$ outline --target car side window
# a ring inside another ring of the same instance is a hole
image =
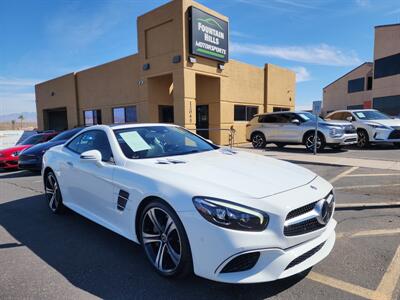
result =
[[[80,141],[83,135],[82,133],[81,135],[80,135],[75,138],[69,143],[68,143],[66,147],[72,151],[78,153],[79,153],[78,150],[79,152],[79,147]]]
[[[263,123],[279,123],[276,121],[278,121],[276,117],[276,115],[265,115],[261,117],[260,116],[260,121],[258,122]]]
[[[111,146],[110,145],[106,133],[100,130],[91,130],[93,131],[88,131],[80,135],[71,141],[66,147],[79,154],[80,154],[86,151],[93,150],[98,150],[102,155],[102,161],[106,162],[111,160],[112,156]]]
[[[342,114],[343,113],[337,112],[339,113],[335,113],[329,117],[329,119],[334,120],[341,120]]]
[[[351,117],[353,122],[354,120],[354,118],[350,112],[343,112],[342,116],[342,120],[346,120],[346,122],[348,118]]]

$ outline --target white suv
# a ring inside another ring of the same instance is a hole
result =
[[[357,130],[358,136],[358,146],[361,148],[367,147],[369,143],[394,143],[395,146],[400,147],[400,118],[392,118],[377,110],[371,109],[363,109],[361,110],[341,110],[330,113],[326,117],[327,120],[346,120],[351,122]]]
[[[316,117],[312,113],[299,111],[300,112],[282,112],[261,114],[257,115],[247,124],[246,133],[247,140],[252,142],[253,148],[263,148],[269,143],[274,143],[280,148],[290,144],[304,144],[309,151],[313,151],[314,147],[314,141]],[[320,151],[326,146],[337,149],[343,146],[357,143],[357,137],[356,130],[352,124],[347,121],[342,122],[328,123],[319,117],[318,126],[318,133],[317,150]]]

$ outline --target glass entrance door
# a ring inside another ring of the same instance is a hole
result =
[[[209,138],[209,131],[204,129],[209,129],[209,116],[208,105],[197,105],[196,108],[196,128],[199,129],[203,129],[201,130],[197,130],[196,133],[203,137],[207,139]]]

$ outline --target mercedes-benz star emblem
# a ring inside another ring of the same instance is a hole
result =
[[[326,225],[329,221],[332,214],[334,204],[332,198],[328,203],[327,199],[322,199],[316,203],[315,208],[314,208],[317,213],[317,217],[316,218],[319,223],[323,225]]]

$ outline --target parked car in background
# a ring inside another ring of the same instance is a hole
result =
[[[280,149],[287,145],[299,144],[303,144],[309,152],[314,150],[314,142],[316,119],[315,115],[309,112],[297,111],[299,112],[282,112],[258,114],[247,124],[246,133],[247,140],[252,142],[253,148],[264,148],[269,143],[276,144]],[[319,117],[318,123],[317,150],[321,151],[327,146],[337,149],[345,145],[349,145],[357,143],[357,135],[354,127],[349,121],[329,123]]]
[[[60,213],[67,207],[89,219],[141,245],[150,264],[160,275],[167,277],[185,276],[193,272],[199,276],[217,281],[235,283],[251,283],[269,281],[287,277],[310,268],[326,257],[331,251],[335,242],[335,231],[336,221],[332,218],[336,200],[331,184],[307,169],[282,161],[242,151],[221,148],[180,126],[160,124],[133,124],[113,126],[98,125],[87,128],[65,144],[53,147],[46,152],[43,158],[43,177],[45,185],[45,194],[49,208],[54,213]]]
[[[19,155],[18,166],[21,169],[29,170],[34,171],[40,171],[42,167],[42,158],[44,153],[49,149],[54,146],[58,145],[63,144],[84,128],[75,128],[70,130],[65,131],[59,134],[55,137],[47,142],[38,144],[31,147],[25,150]]]
[[[32,135],[26,139],[12,147],[0,150],[0,169],[18,169],[18,161],[20,153],[26,149],[30,148],[31,146],[51,140],[55,136],[57,135],[57,132],[53,132],[49,133],[44,133]]]
[[[326,116],[326,120],[339,120],[341,121],[346,120],[351,122],[357,130],[358,137],[358,141],[357,145],[361,148],[367,147],[371,143],[393,143],[398,147],[400,147],[400,118],[392,118],[385,114],[375,109],[363,109],[361,110],[340,110],[332,112]]]

